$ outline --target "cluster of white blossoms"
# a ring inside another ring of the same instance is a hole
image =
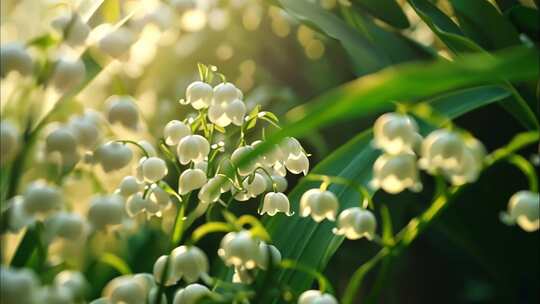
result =
[[[124,303],[135,304],[156,303],[156,298],[159,287],[157,285],[152,275],[148,273],[140,273],[132,275],[125,275],[117,277],[110,281],[108,283],[103,290],[102,297],[91,302],[91,304],[105,304]],[[166,304],[167,300],[166,296],[162,295],[160,304]]]
[[[55,277],[51,285],[40,285],[38,278],[34,272],[28,269],[18,269],[0,266],[0,293],[2,296],[2,303],[9,304],[23,304],[46,303],[79,303],[84,301],[89,285],[86,279],[80,272],[67,270],[59,272]]]
[[[377,119],[374,125],[374,146],[385,152],[375,161],[373,168],[373,179],[370,185],[375,189],[380,188],[389,193],[395,194],[407,189],[414,191],[419,191],[423,188],[419,178],[419,168],[426,170],[430,174],[441,174],[451,183],[456,186],[476,181],[481,170],[485,153],[483,145],[476,139],[469,135],[465,136],[456,131],[441,129],[433,131],[424,139],[418,132],[418,127],[413,118],[405,114],[395,113],[386,113]]]

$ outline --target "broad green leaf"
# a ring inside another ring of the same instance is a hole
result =
[[[361,36],[353,29],[332,13],[324,9],[317,4],[309,2],[305,0],[278,0],[281,5],[287,12],[301,21],[313,25],[332,38],[340,41],[349,54],[360,74],[365,74],[379,70],[390,63],[386,58],[377,52],[370,42]]]
[[[468,38],[458,34],[459,30],[452,20],[427,0],[409,0],[411,6],[423,20],[446,45],[457,55],[470,52],[485,52],[480,46]],[[538,129],[538,121],[528,104],[516,89],[509,84],[507,84],[511,89],[513,96],[502,101],[501,105],[510,113],[525,127],[531,129]]]
[[[402,10],[399,4],[394,0],[353,0],[352,3],[354,8],[363,11],[367,11],[371,15],[395,27],[402,29],[406,29],[410,25],[406,16]]]
[[[469,37],[480,44],[484,48],[490,50],[500,49],[519,44],[520,42],[518,33],[511,23],[501,15],[497,8],[486,0],[450,0],[455,13],[457,17],[462,30]]]
[[[519,5],[520,6],[515,6],[508,10],[505,14],[509,19],[516,27],[517,29],[530,35],[533,40],[538,41],[540,38],[540,22],[539,24],[540,16],[540,12],[536,9]]]

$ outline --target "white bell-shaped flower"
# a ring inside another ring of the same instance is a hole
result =
[[[439,129],[429,134],[422,143],[422,154],[419,162],[419,166],[431,173],[435,173],[440,170],[445,171],[458,170],[462,163],[466,148],[463,138],[458,133],[443,129]]]
[[[78,144],[87,149],[91,149],[95,148],[100,138],[101,133],[99,127],[99,122],[96,122],[92,116],[91,111],[81,116],[77,116],[70,119],[69,124],[69,129],[71,129],[77,140]]]
[[[174,267],[172,259],[167,255],[163,255],[158,258],[154,264],[153,269],[153,274],[155,281],[166,286],[170,286],[174,285],[178,281],[178,277],[174,271]],[[167,270],[166,278],[163,277],[164,275],[166,265],[168,267]],[[161,281],[165,278],[164,282]],[[169,261],[166,260],[169,259]]]
[[[108,97],[106,112],[108,121],[112,124],[119,123],[125,127],[131,129],[137,129],[139,120],[139,112],[134,99],[129,96],[115,96]]]
[[[41,181],[36,181],[28,185],[23,195],[23,206],[26,213],[30,215],[39,215],[43,216],[61,208],[63,205],[63,198],[60,190],[56,187],[45,183]]]
[[[213,102],[218,103],[229,103],[236,99],[241,99],[241,96],[239,95],[239,91],[234,84],[227,82],[223,82],[225,83],[221,83],[214,87],[213,100]]]
[[[38,279],[33,272],[27,269],[14,269],[2,265],[0,268],[0,291],[2,302],[4,304],[32,304],[36,303],[37,297],[39,290],[39,283]]]
[[[237,167],[238,172],[241,176],[245,176],[251,174],[255,170],[258,160],[257,158],[251,160],[247,162],[241,163],[241,160],[246,158],[248,154],[252,153],[254,149],[252,146],[242,146],[233,151],[231,155],[231,161],[233,165]]]
[[[508,212],[501,212],[501,220],[508,225],[513,225],[517,223],[522,229],[528,232],[532,232],[537,231],[540,227],[540,194],[530,191],[519,191],[510,198],[508,206]]]
[[[283,153],[280,148],[279,145],[274,145],[271,149],[267,151],[258,157],[258,161],[260,166],[263,166],[267,168],[272,168],[278,163],[284,162],[284,158]],[[263,141],[257,140],[258,141],[255,141],[250,145],[254,148],[256,148],[263,143]]]
[[[464,139],[465,147],[460,165],[454,169],[444,170],[443,173],[452,184],[457,186],[476,181],[483,167],[484,159],[486,152],[482,143],[473,137]]]
[[[374,238],[376,227],[376,219],[373,214],[373,213],[368,210],[357,207],[352,207],[341,212],[338,218],[337,227],[332,230],[337,235],[343,235],[347,238],[353,240],[365,237],[370,240]]]
[[[280,149],[283,157],[286,159],[290,157],[291,156],[295,156],[300,154],[305,153],[303,148],[298,140],[292,137],[288,137],[284,138],[280,145]]]
[[[149,199],[153,206],[149,208],[152,210],[156,208],[157,205],[161,209],[167,207],[171,201],[170,199],[170,195],[164,190],[159,186],[157,184],[153,184],[150,186]]]
[[[118,59],[126,56],[129,49],[136,39],[135,35],[128,29],[124,27],[120,27],[108,33],[104,36],[98,41],[98,46],[101,51],[114,58]]]
[[[256,263],[259,258],[260,251],[257,240],[253,238],[250,232],[246,230],[238,232],[231,232],[225,235],[221,242],[218,254],[224,261],[226,265],[241,267],[248,269],[252,269],[257,265]]]
[[[54,279],[54,286],[66,289],[70,294],[72,299],[76,301],[80,301],[84,299],[89,286],[88,282],[82,273],[78,271],[64,270],[57,274]]]
[[[243,267],[234,267],[234,272],[232,278],[232,282],[234,283],[247,284],[251,284],[254,280],[255,279],[254,275],[255,273],[250,270],[246,269]]]
[[[51,237],[60,237],[69,240],[73,241],[80,240],[85,234],[86,230],[86,226],[85,219],[77,213],[59,212],[46,219],[45,224],[45,229]]]
[[[136,143],[140,146],[141,146],[148,155],[150,157],[157,157],[158,154],[155,148],[151,143],[146,140],[141,140]]]
[[[400,154],[396,155],[384,154],[377,158],[373,167],[373,178],[369,185],[374,189],[378,189],[381,188],[388,193],[395,194],[401,192],[406,189],[417,192],[422,189],[422,185],[419,179],[419,173],[417,167],[416,157],[411,154]]]
[[[213,203],[219,200],[221,193],[222,193],[220,188],[223,184],[225,181],[219,176],[215,176],[217,177],[210,178],[206,184],[202,187],[198,194],[198,198],[201,202],[202,203]]]
[[[137,279],[132,275],[126,275],[117,277],[110,281],[105,287],[103,293],[103,297],[109,301],[109,303],[121,303],[138,304],[142,304],[146,303],[147,296],[149,292],[147,284],[143,280]]]
[[[176,120],[171,120],[173,121],[168,122],[164,129],[164,134],[165,140],[167,145],[177,145],[181,139],[191,134],[191,129],[187,125],[180,121]]]
[[[201,276],[207,273],[209,268],[208,261],[206,255],[202,250],[197,247],[193,246],[181,246],[174,249],[171,254],[174,275],[179,279],[183,278],[187,282],[189,283],[197,281]]]
[[[82,83],[85,78],[86,70],[84,63],[80,59],[72,60],[64,59],[60,59],[55,65],[53,73],[51,79],[51,83],[60,91],[67,91],[72,89],[76,87]]]
[[[62,127],[54,130],[47,135],[45,142],[46,151],[49,153],[54,152],[58,152],[63,155],[68,155],[76,153],[77,147],[77,139],[75,135],[69,128]]]
[[[31,74],[33,69],[33,61],[31,57],[26,50],[22,44],[16,43],[9,43],[0,46],[0,76],[3,77],[13,71],[17,71],[19,73],[24,76]]]
[[[90,205],[87,216],[89,221],[95,229],[103,229],[109,226],[113,226],[121,224],[125,214],[124,209],[124,202],[122,197],[118,195],[114,194],[113,195],[101,196],[96,196],[91,200]]]
[[[207,178],[205,172],[199,169],[186,169],[180,176],[178,185],[179,189],[179,193],[182,195],[186,194],[191,191],[198,189],[204,186],[207,182]]]
[[[418,127],[413,118],[407,115],[398,113],[385,113],[376,120],[373,128],[374,146],[390,154],[412,153],[418,139]]]
[[[292,173],[294,174],[298,174],[302,173],[306,176],[309,170],[309,161],[305,153],[301,153],[296,155],[292,155],[288,157],[285,163],[285,167]]]
[[[225,112],[228,117],[233,124],[237,126],[241,126],[244,122],[244,118],[246,114],[247,110],[245,105],[243,101],[239,99],[236,99],[227,104],[225,111]]]
[[[195,81],[188,86],[186,90],[186,97],[185,104],[191,104],[194,109],[198,110],[209,107],[212,100],[213,95],[213,91],[212,87],[208,84],[200,81]]]
[[[285,177],[275,174],[274,174],[270,176],[272,177],[265,176],[267,175],[264,176],[267,182],[267,191],[284,192],[286,191],[288,184],[288,183]]]
[[[221,127],[226,127],[231,124],[232,121],[226,112],[229,103],[221,102],[223,103],[212,102],[212,103],[209,108],[208,113],[208,119],[213,123]]]
[[[167,165],[163,159],[156,157],[150,157],[143,160],[141,166],[142,164],[142,174],[145,180],[152,182],[156,182],[162,179],[167,175],[168,171]]]
[[[265,271],[268,267],[269,257],[270,254],[272,266],[276,267],[281,263],[282,257],[280,251],[273,245],[268,244],[260,240],[259,245],[259,258],[257,261],[257,266]]]
[[[203,161],[210,151],[210,146],[208,141],[203,137],[199,135],[188,135],[180,140],[177,149],[177,154],[181,163],[185,165],[192,161],[195,162],[199,162]]]
[[[174,295],[173,304],[196,304],[202,299],[211,295],[211,291],[205,286],[200,284],[195,283],[188,285],[184,288],[179,289]]]
[[[333,295],[326,293],[322,293],[321,291],[317,290],[310,290],[303,292],[300,296],[298,300],[298,304],[338,304],[338,302]]]
[[[133,154],[131,150],[127,145],[116,142],[110,142],[101,146],[96,150],[94,154],[96,161],[98,161],[105,172],[109,172],[114,170],[118,170],[128,165],[132,158]]]
[[[5,163],[12,159],[15,155],[18,150],[20,145],[18,131],[14,125],[8,121],[2,120],[0,123],[0,163]]]
[[[261,215],[266,213],[271,216],[273,216],[279,212],[285,213],[287,216],[291,216],[293,214],[290,210],[290,205],[288,197],[284,194],[279,192],[270,192],[265,195],[262,208],[260,212]]]
[[[316,222],[320,222],[326,218],[329,220],[334,221],[336,217],[337,211],[339,207],[338,199],[332,192],[328,191],[323,191],[319,189],[310,189],[303,194],[300,200],[300,214],[302,217],[306,217],[310,215]]]
[[[124,197],[128,197],[138,192],[143,190],[143,184],[138,181],[134,176],[127,176],[125,177],[124,177],[120,184],[119,189],[120,194],[124,196]]]
[[[59,288],[55,286],[43,286],[40,290],[38,296],[40,303],[45,303],[66,304],[70,304],[74,302],[69,291],[65,288]]]
[[[127,214],[131,217],[135,217],[138,214],[145,211],[146,209],[151,203],[148,198],[143,198],[142,194],[138,193],[136,193],[127,200],[126,205],[126,210]]]
[[[243,182],[243,186],[249,196],[253,198],[256,197],[265,192],[268,187],[267,180],[262,174],[256,173],[255,173],[252,178],[246,178]]]
[[[53,20],[51,24],[53,28],[62,33],[65,42],[72,46],[78,46],[84,44],[89,34],[91,29],[88,24],[83,21],[79,14],[74,13],[67,15],[63,15]]]

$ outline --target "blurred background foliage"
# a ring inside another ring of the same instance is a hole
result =
[[[185,117],[184,108],[177,106],[186,86],[197,77],[196,64],[200,62],[214,65],[246,93],[247,105],[259,104],[292,122],[296,121],[299,109],[315,107],[308,101],[358,77],[378,72],[386,68],[389,74],[397,64],[428,60],[454,61],[468,53],[496,51],[519,45],[537,49],[540,35],[538,1],[498,0],[312,0],[198,0],[196,10],[177,12],[169,1],[145,0],[66,1],[40,0],[2,0],[1,5],[1,42],[31,41],[49,57],[60,56],[48,51],[55,38],[50,36],[50,21],[60,14],[75,7],[89,11],[99,8],[88,22],[93,28],[101,24],[123,22],[140,35],[127,60],[110,62],[91,47],[86,53],[102,71],[51,120],[62,121],[86,107],[102,110],[107,97],[114,94],[128,94],[135,97],[147,124],[136,136],[142,139],[155,140],[167,121]],[[515,168],[501,164],[489,170],[473,185],[401,257],[388,259],[390,267],[380,266],[369,274],[359,293],[357,303],[539,303],[539,233],[525,233],[518,228],[503,226],[498,219],[499,211],[504,210],[511,194],[527,187],[527,180]],[[474,107],[456,119],[455,124],[470,131],[491,151],[505,144],[517,133],[527,129],[538,129],[538,75],[534,81],[521,81],[504,87],[507,92],[482,108]],[[110,242],[97,239],[94,245],[116,254],[83,266],[93,287],[92,299],[98,297],[103,286],[120,271],[151,272],[155,259],[165,251],[168,239],[160,232],[158,223],[149,222],[141,231],[127,238],[127,246],[117,248]],[[383,108],[377,108],[356,118],[337,122],[323,129],[312,129],[302,138],[313,164],[318,163],[361,131],[368,129]],[[352,273],[377,251],[377,246],[364,240],[343,242],[340,249],[321,264],[316,260],[313,266],[323,268],[338,294],[342,294]],[[390,208],[396,231],[427,207],[432,189],[429,177],[423,176],[426,191],[420,194],[405,193],[395,196],[377,193],[374,200]],[[13,118],[33,112],[41,112],[51,97],[44,91],[28,99],[39,100],[39,109],[20,103],[13,110],[2,104],[2,113]],[[75,175],[64,188],[75,190],[72,200],[91,193],[91,188],[82,176]],[[211,235],[200,243],[205,252],[215,252],[221,235]],[[123,172],[109,176],[101,176],[107,189],[112,192]],[[279,224],[269,223],[278,244],[287,242],[290,235],[280,233]],[[18,79],[2,82],[2,100],[7,100],[11,87]],[[232,211],[256,213],[256,204],[243,204]],[[19,235],[3,241],[3,258],[7,260],[11,254],[5,244],[18,241]],[[42,170],[39,163],[23,177],[28,181]],[[63,265],[43,273],[43,278],[51,280]],[[391,100],[403,103],[429,100],[438,96],[425,96],[419,100]],[[526,158],[538,152],[537,146],[524,151]],[[311,281],[305,279],[297,285],[307,288]],[[329,245],[312,238],[315,247]],[[168,182],[175,187],[178,177],[171,176]],[[217,258],[212,269],[219,269],[222,262]],[[276,222],[286,226],[286,221],[278,215]],[[289,180],[291,190],[297,181]]]

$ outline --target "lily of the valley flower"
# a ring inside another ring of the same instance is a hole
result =
[[[310,290],[303,292],[300,296],[298,300],[298,304],[338,304],[338,302],[335,298],[335,297],[330,294],[326,293],[322,293],[321,291],[317,290]]]
[[[279,212],[285,213],[287,216],[291,216],[293,214],[290,210],[290,204],[288,199],[286,195],[282,193],[278,192],[270,192],[265,195],[262,208],[259,214],[264,214],[266,213],[271,216],[273,216]]]
[[[355,240],[360,238],[365,237],[370,240],[375,236],[376,220],[373,214],[369,210],[363,209],[359,207],[354,207],[343,210],[340,214],[338,218],[337,224],[338,228],[334,228],[333,231],[336,235],[343,235],[349,239]]]
[[[182,164],[187,164],[192,161],[195,162],[199,162],[203,161],[210,151],[210,147],[209,143],[206,138],[199,135],[188,135],[180,140],[177,148],[177,152],[179,159]]]
[[[221,242],[220,249],[218,250],[218,254],[224,261],[226,265],[241,267],[248,269],[256,267],[260,251],[258,243],[249,231],[244,230],[239,232],[231,232],[225,235]]]
[[[540,194],[530,191],[519,191],[510,198],[508,206],[508,212],[501,212],[501,220],[508,225],[513,225],[517,223],[522,229],[528,232],[532,232],[537,231],[540,227]]]
[[[413,118],[405,114],[393,113],[386,113],[378,118],[375,123],[373,128],[374,138],[374,143],[375,147],[379,148],[390,154],[411,153],[413,152],[419,138],[417,125]]]
[[[371,186],[375,189],[381,188],[388,193],[395,194],[401,192],[406,189],[417,192],[423,189],[419,179],[419,173],[417,167],[417,163],[415,155],[411,154],[397,154],[399,155],[382,154],[375,162],[373,168],[373,179],[371,182]]]
[[[203,298],[211,295],[211,291],[205,286],[200,284],[194,283],[196,284],[190,284],[185,287],[180,289],[176,292],[173,300],[173,304],[195,304],[199,302]]]
[[[300,200],[300,215],[303,217],[311,216],[316,222],[319,222],[325,219],[325,218],[329,220],[334,221],[336,217],[337,212],[339,205],[337,197],[333,193],[329,191],[325,191],[318,189],[312,189],[305,192],[302,196]]]

